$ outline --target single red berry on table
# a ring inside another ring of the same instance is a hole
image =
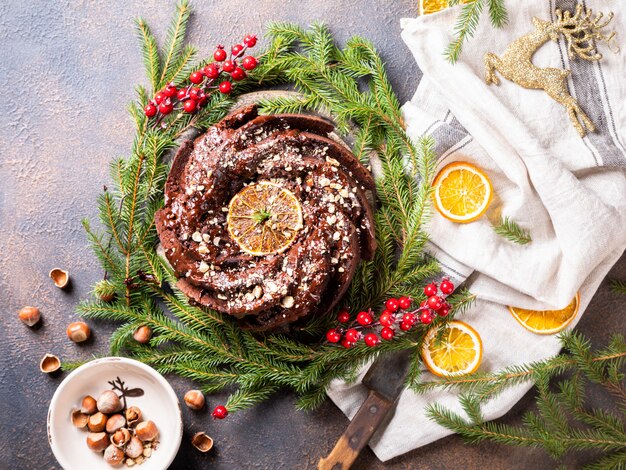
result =
[[[448,315],[450,311],[451,307],[449,304],[445,303],[442,307],[442,308],[437,311],[438,315],[444,317]]]
[[[425,311],[421,313],[420,318],[421,322],[424,324],[428,324],[432,322],[433,320],[433,316],[430,312],[426,311]]]
[[[237,57],[243,51],[244,47],[242,44],[234,44],[236,45],[232,46],[231,53],[232,51],[233,56]]]
[[[221,93],[225,94],[229,94],[230,93],[232,89],[232,84],[226,80],[219,85],[219,89]]]
[[[350,342],[354,343],[358,341],[360,338],[360,333],[355,329],[348,329],[345,334],[345,339]]]
[[[436,295],[429,297],[428,302],[428,306],[434,310],[438,310],[443,306],[443,302],[442,298]]]
[[[150,103],[144,107],[144,111],[145,115],[149,118],[151,118],[155,116],[157,112],[157,108],[154,104]]]
[[[388,327],[383,327],[380,333],[382,338],[385,340],[391,340],[394,336],[394,331],[392,328]]]
[[[183,107],[184,111],[188,113],[192,113],[196,111],[197,107],[197,102],[193,99],[188,99],[183,102]]]
[[[445,295],[452,293],[454,290],[454,285],[447,279],[443,279],[440,285],[440,289],[442,293],[447,294]]]
[[[341,344],[344,348],[348,349],[354,346],[355,343],[351,341],[348,341],[345,337],[344,339],[341,343]]]
[[[402,322],[400,324],[400,329],[403,331],[407,331],[411,329],[412,326],[413,325],[408,323]]]
[[[341,337],[341,335],[335,328],[329,330],[326,334],[326,338],[328,341],[332,343],[336,343],[340,341]]]
[[[357,317],[357,321],[360,325],[365,326],[370,325],[373,321],[372,315],[368,312],[364,311],[358,313]]]
[[[216,406],[212,413],[212,416],[217,419],[224,419],[228,414],[227,408],[221,405],[217,405],[219,406]]]
[[[431,283],[424,287],[424,294],[428,297],[430,297],[436,295],[438,290],[437,284],[433,283]]]
[[[173,105],[170,99],[171,98],[166,98],[159,104],[158,109],[162,114],[166,115],[172,112],[173,110]]]
[[[246,78],[246,74],[244,70],[240,67],[236,67],[234,71],[231,74],[232,79],[238,81],[242,80]]]
[[[191,73],[189,78],[191,82],[195,84],[199,84],[203,81],[204,77],[204,74],[200,71],[195,71]]]
[[[203,71],[206,77],[210,79],[214,79],[218,77],[220,72],[218,64],[212,63],[207,65],[203,68]]]
[[[380,324],[384,326],[391,326],[395,321],[395,316],[392,312],[388,310],[384,310],[381,314],[379,320]]]
[[[166,96],[170,97],[174,97],[176,94],[177,93],[177,89],[175,85],[171,82],[166,85],[166,87],[162,91]]]
[[[377,335],[373,333],[370,333],[365,336],[364,340],[366,345],[370,347],[374,347],[380,343],[380,339]]]
[[[230,60],[226,60],[223,64],[222,67],[224,71],[229,73],[233,72],[236,68],[236,65],[234,61]]]
[[[258,60],[254,57],[252,56],[246,56],[242,61],[242,66],[247,70],[252,70],[256,68],[258,64]]]
[[[214,53],[214,58],[216,61],[221,62],[225,60],[227,56],[227,54],[223,47],[224,46],[218,45],[216,50]]]
[[[257,38],[255,35],[249,34],[244,37],[243,42],[247,47],[251,48],[255,46],[257,42]]]
[[[386,308],[387,309],[393,312],[397,311],[399,308],[399,304],[398,300],[394,298],[391,298],[387,300],[385,304]]]
[[[158,104],[159,104],[164,100],[167,98],[167,97],[164,92],[160,91],[156,93],[154,97],[154,101]]]
[[[407,313],[403,315],[402,322],[407,324],[412,325],[415,323],[416,319],[414,314],[410,313]]]
[[[341,323],[347,323],[350,319],[350,314],[347,309],[342,309],[338,312],[337,316],[337,320]]]
[[[408,309],[411,305],[411,300],[409,297],[403,296],[398,299],[398,300],[400,308],[404,309]]]
[[[187,95],[187,90],[186,88],[182,88],[178,90],[176,96],[179,101],[181,101],[185,99]]]

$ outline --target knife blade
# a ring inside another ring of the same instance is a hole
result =
[[[367,397],[329,455],[321,459],[318,465],[318,470],[348,470],[352,465],[360,453],[383,422],[388,414],[395,406],[395,402],[404,388],[405,381],[414,351],[404,350],[383,355],[377,358],[364,377],[362,383],[370,390]],[[432,280],[439,283],[444,277],[450,277],[446,273],[442,273]]]

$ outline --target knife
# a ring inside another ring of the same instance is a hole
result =
[[[377,358],[361,381],[369,390],[368,396],[333,449],[327,457],[321,459],[318,465],[318,470],[348,470],[357,458],[360,452],[368,443],[370,439],[383,422],[388,414],[395,406],[395,402],[404,388],[406,377],[408,373],[410,362],[414,356],[414,351],[404,350],[383,355]],[[434,281],[438,283],[445,277],[454,277],[442,272]],[[459,288],[456,281],[455,288]]]

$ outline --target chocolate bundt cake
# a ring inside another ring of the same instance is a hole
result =
[[[243,327],[258,330],[274,329],[308,315],[325,313],[334,307],[347,289],[360,258],[371,259],[376,248],[372,211],[365,193],[375,188],[372,176],[348,149],[328,137],[334,126],[324,119],[306,115],[258,115],[255,105],[238,109],[200,136],[183,144],[176,154],[165,188],[165,205],[156,215],[156,226],[166,256],[179,277],[178,286],[193,302],[238,317]]]

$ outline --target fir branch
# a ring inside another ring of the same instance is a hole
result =
[[[514,243],[522,245],[529,244],[532,240],[529,232],[520,227],[516,222],[508,217],[501,217],[501,218],[498,224],[493,225],[494,231],[499,235]]]
[[[610,284],[611,290],[619,294],[626,295],[626,282],[618,280],[612,280]]]
[[[159,87],[161,69],[160,64],[157,43],[155,38],[144,20],[139,18],[136,23],[140,40],[142,54],[147,76],[150,82],[152,89],[156,91]]]
[[[191,11],[187,0],[181,0],[176,7],[176,14],[169,27],[165,43],[165,52],[163,58],[161,69],[161,74],[158,81],[158,86],[155,90],[159,89],[174,79],[175,75],[179,73],[185,62],[191,54],[190,49],[186,50],[184,54],[180,54],[185,39],[187,26]]]

